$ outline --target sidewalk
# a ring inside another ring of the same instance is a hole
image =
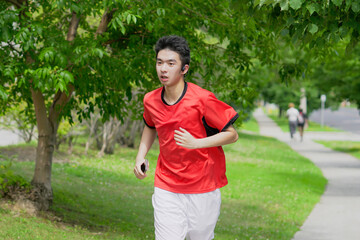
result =
[[[333,134],[329,133],[316,133],[312,134],[305,132],[303,142],[298,141],[291,141],[289,133],[284,133],[270,118],[265,115],[261,109],[257,109],[254,113],[254,116],[258,122],[260,127],[260,134],[262,135],[276,138],[281,141],[287,143],[290,147],[316,164],[321,170],[328,182],[326,189],[318,204],[316,204],[313,210],[305,221],[299,232],[296,233],[293,240],[360,240],[360,160],[347,154],[334,151],[319,144],[313,141],[314,139],[329,140],[356,140],[360,141],[360,136],[348,133],[337,133]]]
[[[17,144],[23,142],[19,136],[12,132],[8,130],[0,129],[0,146],[4,146],[8,145]]]

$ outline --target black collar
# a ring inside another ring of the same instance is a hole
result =
[[[181,95],[177,101],[173,104],[171,105],[166,102],[164,98],[165,88],[164,86],[161,93],[161,98],[164,104],[168,105],[169,106],[175,105],[179,102],[181,101],[181,100],[184,96],[187,90],[187,82],[185,82],[183,91]]]

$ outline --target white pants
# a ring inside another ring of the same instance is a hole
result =
[[[214,230],[220,213],[221,197],[221,193],[219,189],[211,192],[199,194],[184,194],[174,193],[155,187],[152,201],[154,209],[155,231],[156,240],[184,240],[185,238],[188,240],[209,240],[214,238]]]

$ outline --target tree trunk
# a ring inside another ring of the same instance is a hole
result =
[[[132,126],[130,131],[128,139],[127,146],[131,148],[135,148],[135,140],[138,132],[139,132],[141,124],[141,121],[137,120],[133,120]]]
[[[70,136],[68,140],[68,154],[71,155],[73,150],[73,143],[74,137],[72,136]]]
[[[119,130],[120,125],[121,127],[121,122],[115,118],[111,117],[108,121],[104,123],[103,130],[103,144],[101,149],[99,153],[98,152],[98,157],[102,157],[105,153],[107,154],[111,154],[114,152],[114,148],[115,144],[116,143],[115,138]]]
[[[93,137],[97,138],[96,134],[97,132],[98,125],[98,121],[100,117],[100,114],[91,114],[90,117],[89,121],[86,121],[87,124],[90,130],[87,142],[86,141],[85,151],[85,155],[89,154],[88,153],[88,151],[92,143],[93,139]]]
[[[39,210],[48,210],[52,202],[53,198],[53,194],[51,186],[51,178],[52,160],[54,149],[55,142],[55,138],[56,134],[54,133],[50,133],[46,135],[39,136],[36,156],[36,160],[34,176],[32,182],[33,187],[34,185],[35,191],[35,199]]]
[[[53,198],[53,194],[51,186],[51,177],[52,159],[55,146],[56,138],[56,134],[58,127],[57,121],[52,121],[52,119],[47,117],[47,110],[45,104],[45,100],[42,94],[39,90],[32,90],[32,97],[34,104],[38,130],[38,142],[35,165],[35,169],[33,178],[31,183],[34,186],[35,192],[34,196],[39,210],[48,210],[52,202]]]
[[[98,153],[98,157],[103,157],[104,155],[107,144],[107,131],[106,127],[107,129],[106,125],[107,125],[105,122],[104,126],[103,135],[102,146],[100,152]]]

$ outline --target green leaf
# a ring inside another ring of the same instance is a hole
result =
[[[255,7],[259,5],[260,4],[260,0],[255,0],[254,3],[254,5]]]
[[[132,15],[132,19],[135,24],[137,23],[137,19],[135,15]]]
[[[350,8],[352,4],[352,0],[346,0],[346,6],[345,10],[348,11]]]
[[[126,31],[126,29],[122,23],[120,26],[121,29],[120,30],[123,35],[125,35]]]
[[[127,19],[127,23],[130,24],[132,16],[131,14],[128,14],[126,18]]]
[[[342,4],[343,0],[331,0],[335,6],[340,7]]]
[[[318,12],[320,8],[318,4],[316,3],[312,3],[306,6],[306,7],[308,10],[311,16],[314,12]]]
[[[3,26],[1,31],[2,35],[3,36],[1,36],[5,43],[6,42],[10,40],[10,36],[8,28],[5,26]]]
[[[39,58],[40,60],[45,62],[50,63],[54,61],[54,49],[52,48],[47,48],[43,49],[40,53]]]
[[[116,18],[116,22],[118,23],[118,26],[122,26],[123,24],[120,18],[120,16]]]
[[[8,99],[8,95],[7,95],[5,90],[1,85],[0,88],[0,98],[1,98],[5,101]]]
[[[318,30],[318,26],[315,24],[310,24],[309,27],[309,31],[311,34],[315,34]]]
[[[72,74],[73,73],[71,73],[68,71],[65,70],[61,72],[60,75],[64,81],[65,85],[66,84],[70,82],[72,83],[74,82],[74,78]]]
[[[15,74],[13,70],[10,68],[6,68],[4,72],[4,76],[6,76],[12,79],[16,78],[15,77]]]
[[[97,48],[96,51],[98,55],[99,58],[102,58],[103,56],[104,55],[102,50]]]
[[[63,83],[65,82],[59,81],[58,84],[59,89],[60,89],[63,93],[66,88],[65,84]]]
[[[303,4],[304,0],[289,0],[289,3],[290,7],[294,9],[294,10],[298,10],[302,5],[302,2]]]
[[[158,16],[165,15],[165,9],[161,8],[158,8],[157,11]]]
[[[289,1],[287,0],[281,0],[280,5],[281,10],[283,11],[287,11],[289,8]]]
[[[351,7],[354,12],[357,13],[360,11],[360,6],[359,2],[352,2],[352,6]]]

